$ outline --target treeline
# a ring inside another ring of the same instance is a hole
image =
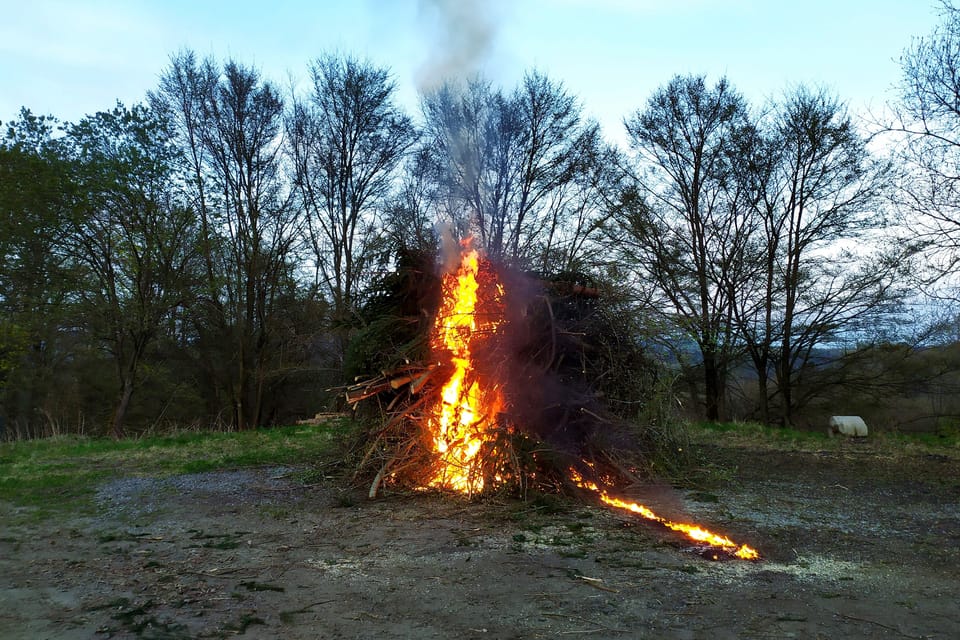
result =
[[[116,107],[67,124],[25,110],[4,128],[0,165],[0,423],[8,435],[28,436],[79,430],[116,435],[174,424],[246,429],[293,420],[336,405],[325,389],[345,381],[352,338],[373,320],[396,268],[431,268],[438,258],[441,225],[456,237],[472,233],[493,260],[549,278],[584,278],[602,286],[604,311],[628,329],[630,346],[661,358],[696,413],[712,419],[734,416],[789,423],[840,389],[889,394],[898,371],[891,353],[930,356],[931,335],[903,325],[903,303],[952,270],[958,226],[941,189],[957,180],[941,169],[958,149],[957,112],[931,112],[920,84],[942,80],[960,98],[960,83],[926,47],[960,31],[952,21],[906,54],[904,97],[883,154],[877,154],[840,99],[821,89],[794,87],[776,102],[751,106],[727,80],[677,75],[625,120],[630,149],[612,147],[560,82],[534,70],[509,91],[480,78],[449,83],[423,97],[416,115],[399,108],[389,70],[347,55],[328,54],[310,63],[308,89],[287,94],[252,67],[178,52],[142,104]],[[909,211],[912,235],[894,237],[891,226]],[[956,363],[947,357],[935,384],[953,379]],[[906,376],[897,387],[915,395],[917,380]]]

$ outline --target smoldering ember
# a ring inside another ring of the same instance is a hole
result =
[[[460,242],[462,249],[454,271],[442,275],[440,299],[429,330],[427,361],[408,361],[344,388],[345,398],[355,410],[359,402],[386,394],[385,423],[371,430],[355,478],[372,476],[368,497],[374,498],[385,484],[421,490],[436,489],[470,495],[505,489],[524,495],[529,489],[553,491],[575,490],[596,497],[603,503],[679,532],[700,545],[703,557],[758,560],[758,551],[698,525],[674,522],[637,503],[614,495],[619,489],[640,482],[645,470],[642,443],[629,436],[626,425],[605,410],[582,376],[563,375],[564,361],[577,363],[586,374],[588,335],[571,331],[554,311],[558,293],[568,299],[566,303],[588,314],[597,290],[570,283],[537,281],[485,259],[469,237]]]

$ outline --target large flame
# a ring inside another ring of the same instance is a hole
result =
[[[444,276],[442,284],[442,301],[435,323],[431,345],[434,350],[448,353],[454,370],[442,390],[441,400],[429,422],[433,448],[440,460],[427,486],[449,489],[470,494],[482,491],[484,484],[481,455],[485,443],[492,443],[497,416],[504,406],[499,386],[483,381],[473,365],[471,349],[475,342],[497,329],[502,319],[502,313],[477,314],[480,262],[479,253],[465,244],[458,271]],[[486,305],[497,307],[500,300],[489,300]]]
[[[441,398],[428,419],[430,445],[437,458],[425,486],[472,494],[482,491],[486,482],[483,466],[484,458],[494,453],[499,429],[497,419],[504,407],[503,393],[496,381],[487,380],[476,368],[474,362],[475,348],[491,334],[496,333],[503,321],[502,287],[487,283],[481,292],[481,258],[468,241],[464,242],[460,265],[456,272],[445,275],[442,282],[442,298],[431,336],[431,346],[437,356],[449,360],[453,373],[442,388]],[[644,505],[614,497],[596,482],[586,479],[574,469],[570,469],[570,478],[577,486],[595,493],[602,502],[612,507],[630,512],[684,534],[690,539],[739,558],[751,560],[760,558],[758,552],[747,545],[739,545],[730,539],[693,524],[676,523],[658,515]],[[495,470],[491,477],[499,478]],[[477,309],[482,304],[483,314]]]

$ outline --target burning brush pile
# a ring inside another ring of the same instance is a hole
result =
[[[420,362],[408,361],[344,388],[347,401],[352,406],[369,399],[377,399],[386,417],[365,438],[355,478],[370,481],[369,496],[374,497],[386,486],[416,490],[450,491],[470,496],[497,491],[511,491],[525,496],[529,491],[586,494],[613,508],[637,515],[684,534],[702,548],[705,557],[758,559],[757,551],[695,525],[672,522],[641,505],[616,496],[617,488],[639,482],[627,452],[638,450],[624,425],[605,410],[598,397],[582,383],[587,365],[571,356],[580,336],[567,330],[557,321],[544,284],[506,269],[497,269],[465,240],[457,270],[442,276],[437,310],[429,330],[429,356]],[[596,297],[596,290],[566,283],[566,294],[582,301]],[[581,374],[578,381],[564,371]]]

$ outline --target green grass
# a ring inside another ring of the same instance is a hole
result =
[[[355,425],[345,420],[318,426],[289,426],[235,433],[215,432],[184,432],[163,436],[114,440],[102,438],[65,437],[0,444],[0,502],[47,511],[65,506],[78,507],[89,501],[99,483],[112,477],[125,476],[160,476],[269,465],[289,465],[312,462],[327,455],[335,448],[338,437]]]
[[[814,431],[769,426],[752,422],[691,422],[687,427],[693,441],[720,441],[733,445],[804,449],[809,448],[823,449],[838,448],[852,441],[863,443],[879,450],[890,449],[900,449],[904,446],[926,450],[940,451],[960,449],[960,431],[943,429],[930,433],[919,433],[873,432],[865,439],[852,439],[841,436],[828,437],[826,429]]]
[[[695,422],[690,424],[690,428],[695,436],[698,432],[706,432],[734,438],[740,440],[770,440],[782,443],[823,443],[829,439],[825,431],[807,431],[791,428],[773,427],[753,422]]]

